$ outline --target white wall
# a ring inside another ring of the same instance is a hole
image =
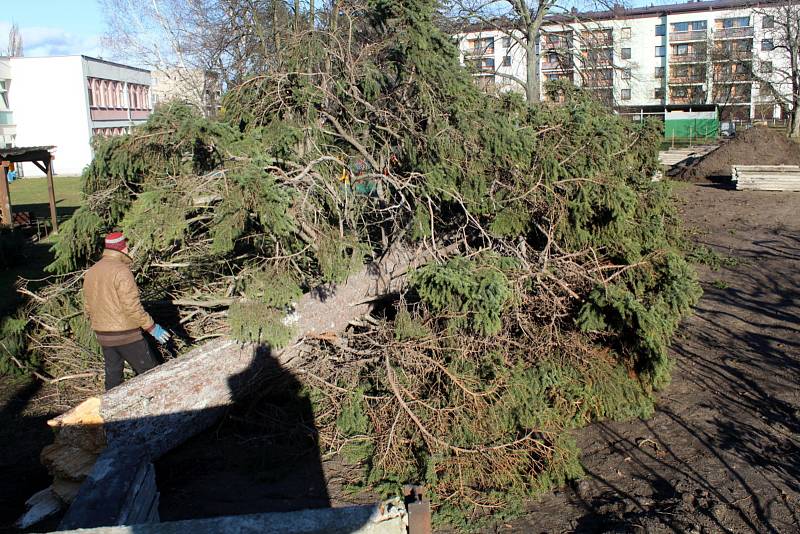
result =
[[[90,134],[88,123],[88,109],[81,56],[40,58],[14,58],[10,59],[12,80],[10,95],[16,126],[16,146],[56,145],[53,170],[60,175],[79,175],[91,159]],[[42,176],[42,172],[31,163],[24,163],[23,168],[26,176]]]

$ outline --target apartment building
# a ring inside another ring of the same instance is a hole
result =
[[[64,175],[80,174],[92,159],[91,138],[96,135],[120,135],[129,131],[132,126],[145,122],[151,113],[151,80],[150,71],[86,56],[78,55],[53,57],[0,57],[0,146],[55,146],[54,172]],[[43,174],[34,164],[22,164],[23,174],[33,176]]]
[[[722,120],[780,119],[782,112],[769,88],[757,81],[759,74],[768,73],[783,60],[773,50],[772,33],[775,21],[767,9],[747,0],[712,0],[657,6],[555,16],[548,18],[537,46],[540,52],[539,71],[541,80],[567,79],[596,93],[598,97],[619,109],[629,112],[650,113],[660,111],[719,106]],[[477,25],[458,35],[463,64],[475,69],[476,82],[482,87],[496,91],[521,90],[513,78],[525,79],[525,51],[507,33],[489,25]]]
[[[222,82],[219,73],[210,70],[177,67],[152,71],[153,85],[152,89],[154,106],[162,105],[175,100],[182,101],[192,105],[206,117],[214,117],[220,110],[222,90]]]

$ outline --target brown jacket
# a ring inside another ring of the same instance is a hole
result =
[[[145,311],[141,303],[138,289],[130,268],[131,258],[122,252],[106,249],[101,260],[87,271],[84,278],[84,306],[92,328],[97,334],[100,344],[104,346],[114,346],[134,342],[142,338],[141,329],[149,330],[153,326],[154,322],[150,315]]]

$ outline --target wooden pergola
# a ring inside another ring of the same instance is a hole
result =
[[[54,146],[37,146],[29,147],[0,148],[0,224],[13,226],[13,210],[7,178],[9,163],[31,162],[46,174],[48,187],[50,212],[54,233],[58,230],[52,166],[53,156],[51,152]]]

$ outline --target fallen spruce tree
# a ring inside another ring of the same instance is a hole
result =
[[[645,417],[653,411],[653,391],[669,382],[669,338],[699,296],[699,285],[679,249],[680,230],[667,183],[650,181],[657,168],[658,125],[633,123],[612,114],[586,94],[563,83],[548,87],[557,103],[529,105],[516,95],[490,96],[480,93],[459,63],[455,45],[433,25],[434,5],[429,0],[376,0],[368,10],[342,14],[338,29],[311,32],[294,44],[297,59],[235,87],[226,95],[220,120],[204,120],[180,105],[163,108],[130,135],[99,141],[84,180],[85,203],[63,227],[56,243],[53,283],[32,295],[26,326],[4,334],[8,347],[26,335],[28,358],[52,377],[75,376],[101,368],[100,353],[81,311],[81,274],[98,254],[103,233],[119,227],[129,236],[146,306],[178,333],[180,353],[220,336],[281,349],[302,346],[291,366],[312,399],[321,443],[360,469],[362,483],[392,491],[405,481],[426,482],[439,518],[461,525],[487,512],[512,513],[523,499],[581,474],[578,452],[567,431],[594,420]],[[355,321],[348,308],[365,302],[343,302],[335,329],[308,336],[293,323],[303,293],[334,296],[397,250],[424,260],[399,283],[374,296]],[[90,393],[100,388],[97,378],[65,381]]]

